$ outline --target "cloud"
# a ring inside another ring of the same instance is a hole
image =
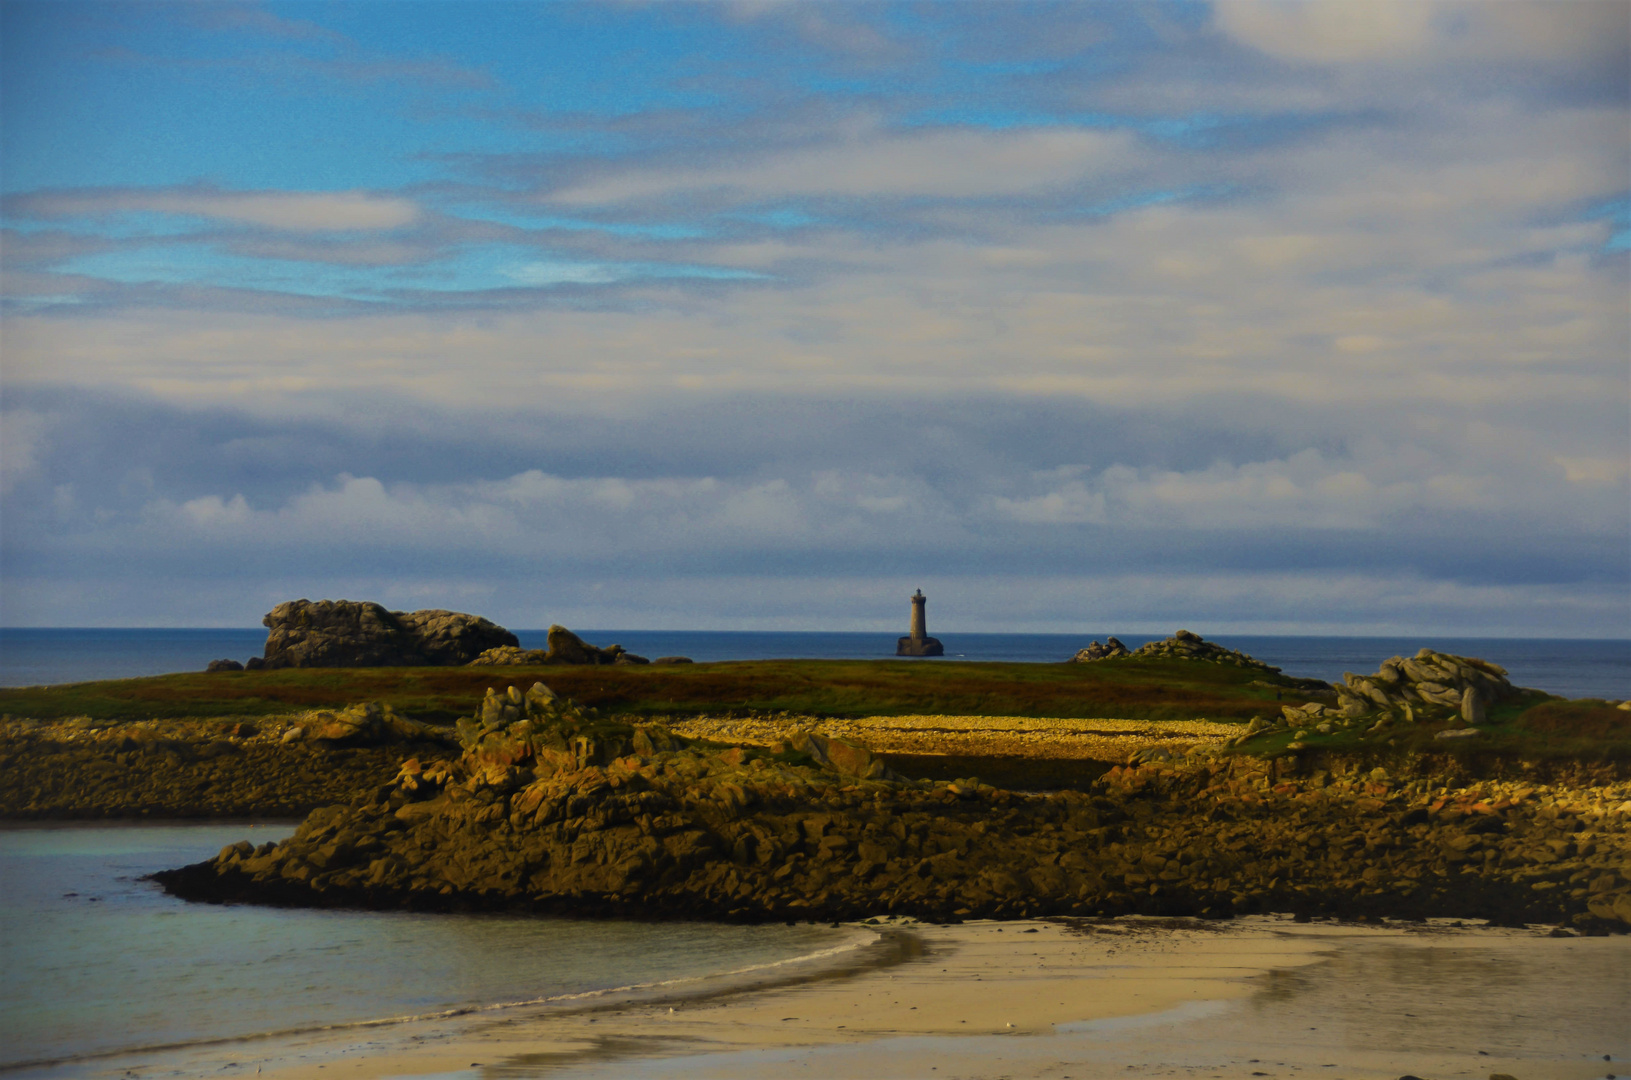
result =
[[[1367,0],[1363,4],[1341,0],[1316,0],[1306,3],[1291,3],[1280,0],[1222,0],[1214,5],[1214,19],[1221,30],[1234,39],[1282,59],[1324,62],[1367,61],[1414,56],[1426,51],[1433,39],[1433,6],[1417,0]]]
[[[22,196],[7,201],[7,214],[46,219],[94,217],[143,212],[182,215],[292,232],[379,231],[399,229],[414,224],[420,217],[420,209],[411,199],[360,191],[300,192],[277,191],[235,192],[206,187],[141,189],[89,189]]]
[[[571,206],[723,192],[734,198],[824,196],[874,198],[935,197],[964,199],[1014,195],[1071,184],[1126,166],[1135,144],[1126,134],[1052,128],[998,132],[973,130],[873,133],[814,148],[802,148],[719,167],[682,169],[666,168],[609,174],[554,193],[550,199]]]
[[[505,413],[326,396],[259,417],[235,409],[175,407],[61,390],[23,392],[33,463],[5,492],[6,619],[51,624],[64,616],[36,605],[44,583],[110,575],[107,593],[84,602],[114,611],[129,588],[113,579],[185,580],[211,596],[236,580],[245,621],[290,595],[343,595],[428,603],[475,597],[482,612],[525,627],[546,598],[585,625],[816,625],[809,619],[871,619],[867,588],[891,597],[934,578],[941,593],[984,604],[995,627],[1045,629],[1062,617],[1044,610],[1041,582],[1080,578],[1061,595],[1116,601],[1125,617],[1182,618],[1184,596],[1167,579],[1192,581],[1189,613],[1261,628],[1404,625],[1414,618],[1494,632],[1513,625],[1493,598],[1534,597],[1562,633],[1569,604],[1590,621],[1572,632],[1618,632],[1613,597],[1624,599],[1626,477],[1586,466],[1583,482],[1564,483],[1564,465],[1610,461],[1624,435],[1499,429],[1472,417],[1429,431],[1379,410],[1318,409],[1264,437],[1266,411],[1215,399],[1187,416],[1022,398],[917,396],[864,403],[763,395],[684,403],[669,394],[606,411],[570,399]],[[752,597],[780,574],[794,581],[832,579],[835,591],[800,613],[794,587],[776,608]],[[633,619],[637,580],[649,586],[652,608]],[[1015,589],[1006,601],[978,581],[1007,577]],[[1130,583],[1150,582],[1140,610]],[[1311,447],[1339,435],[1346,448]]]
[[[186,23],[206,30],[239,33],[285,41],[349,44],[351,39],[309,20],[291,19],[276,15],[256,3],[242,0],[228,4],[192,3],[171,8],[169,15]]]
[[[518,38],[477,48],[485,14],[448,40],[454,67],[493,73],[491,88],[425,78],[405,122],[398,99],[352,83],[344,106],[404,135],[401,165],[333,154],[333,191],[298,191],[257,173],[175,188],[113,172],[110,186],[39,189],[6,200],[6,406],[23,418],[5,446],[5,616],[50,622],[50,581],[93,622],[97,604],[147,617],[152,597],[102,567],[259,612],[292,594],[465,599],[520,626],[557,618],[738,626],[898,619],[899,597],[921,583],[984,605],[994,628],[1055,626],[1049,594],[1085,609],[1288,628],[1518,627],[1534,616],[1563,633],[1625,629],[1631,316],[1622,206],[1629,172],[1623,4],[1189,7],[647,8],[539,8],[557,55]],[[245,17],[245,30],[299,46],[271,101],[308,101],[307,63],[390,74],[397,53],[301,39],[302,30]],[[605,61],[604,38],[627,51],[604,86],[573,72]]]
[[[1283,60],[1327,64],[1418,62],[1425,60],[1566,62],[1595,59],[1623,50],[1629,23],[1624,5],[1607,0],[1587,0],[1564,4],[1534,4],[1420,0],[1219,0],[1213,6],[1214,24],[1230,38]]]
[[[49,415],[24,408],[13,408],[0,413],[0,495],[9,492],[18,482],[35,474],[42,454],[44,438],[51,422]]]

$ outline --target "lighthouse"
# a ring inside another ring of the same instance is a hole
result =
[[[909,636],[898,638],[897,656],[926,657],[943,655],[943,646],[939,640],[927,635],[926,626],[926,598],[919,588],[909,599],[912,606]]]

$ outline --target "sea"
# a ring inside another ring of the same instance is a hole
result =
[[[213,857],[224,845],[245,839],[259,843],[287,838],[297,823],[285,822],[13,824],[0,829],[0,1072],[8,1076],[73,1076],[101,1074],[107,1066],[227,1040],[262,1040],[347,1027],[366,1029],[475,1011],[501,1015],[508,1009],[589,1002],[610,992],[681,991],[732,975],[745,977],[829,960],[873,942],[869,932],[821,925],[737,925],[392,912],[330,911],[186,903],[166,895],[144,875]]]
[[[1390,656],[1414,654],[1421,648],[1484,659],[1505,666],[1513,683],[1568,698],[1631,699],[1631,640],[1537,638],[1269,636],[1220,634],[1208,638],[1283,669],[1289,675],[1337,681],[1348,671],[1368,675]],[[263,653],[265,629],[132,629],[0,628],[0,687],[57,684],[202,670],[210,661],[221,658],[241,660]],[[629,651],[650,658],[681,654],[699,662],[781,659],[875,659],[892,658],[898,634],[864,632],[759,632],[594,629],[578,631],[585,640],[598,645],[620,644]],[[1075,634],[941,633],[945,657],[911,662],[977,661],[1043,663],[1064,661],[1091,641],[1116,636],[1131,649],[1156,637],[1102,630]],[[514,630],[523,648],[544,648],[547,630]]]
[[[278,840],[292,832],[295,822],[0,824],[0,1072],[17,1077],[91,1076],[199,1048],[324,1029],[548,1002],[568,1002],[632,987],[703,985],[729,974],[809,964],[861,946],[860,931],[822,926],[743,926],[502,916],[322,911],[188,904],[166,896],[144,875],[209,858],[228,842]],[[1344,671],[1373,672],[1382,660],[1423,648],[1484,658],[1507,667],[1513,682],[1570,698],[1631,698],[1631,642],[1620,640],[1334,637],[1218,635],[1216,640],[1298,676],[1337,680]],[[0,686],[56,684],[202,670],[211,659],[258,656],[266,638],[262,629],[0,629]],[[694,632],[611,629],[580,631],[586,640],[652,657],[682,654],[698,661],[890,658],[896,635],[876,633]],[[1056,663],[1114,630],[1081,634],[942,633],[943,661]],[[545,630],[515,631],[524,648],[544,647]],[[1130,648],[1152,638],[1119,633]]]

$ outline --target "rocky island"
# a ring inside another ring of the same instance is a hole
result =
[[[709,665],[642,663],[554,627],[543,657],[492,645],[460,662],[308,671],[299,666],[0,692],[0,817],[306,815],[295,835],[279,845],[232,844],[214,860],[159,875],[166,888],[195,900],[380,908],[538,911],[735,920],[836,919],[891,914],[934,920],[1129,913],[1214,916],[1269,911],[1371,918],[1445,916],[1554,924],[1589,934],[1631,927],[1631,709],[1602,701],[1571,702],[1514,686],[1496,664],[1425,650],[1333,685],[1294,677],[1184,631],[1134,651],[1107,647],[1071,665],[785,661]],[[355,626],[425,626],[359,612]],[[461,656],[489,630],[467,623]]]
[[[1596,932],[1631,925],[1631,788],[1613,767],[1568,766],[1543,776],[1518,768],[1476,778],[1454,762],[1422,760],[1387,767],[1340,754],[1307,753],[1309,733],[1298,728],[1284,753],[1261,756],[1241,751],[1330,712],[1387,734],[1381,705],[1354,716],[1351,695],[1335,710],[1315,703],[1226,739],[1134,756],[1083,791],[1015,792],[979,782],[908,780],[866,747],[794,726],[773,742],[726,744],[680,737],[664,725],[619,722],[564,700],[542,683],[489,692],[474,714],[458,721],[458,755],[407,759],[391,782],[312,814],[284,844],[229,846],[213,861],[158,875],[165,887],[186,898],[308,905],[511,910],[747,920],[856,918],[886,913],[939,921],[991,917],[1142,914],[1221,916],[1259,910],[1364,917],[1481,917],[1503,922],[1550,922]],[[1518,694],[1491,664],[1431,653],[1406,665],[1390,661],[1399,697],[1423,703],[1413,723],[1446,723],[1451,678],[1460,678],[1498,702]]]

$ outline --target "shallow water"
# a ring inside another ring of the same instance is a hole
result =
[[[25,825],[0,829],[0,1068],[27,1062],[581,994],[768,964],[850,944],[854,934],[813,926],[736,926],[503,916],[319,911],[188,904],[165,895],[142,875],[205,859],[230,842],[279,840],[295,828],[286,823]]]
[[[1631,698],[1631,640],[1596,640],[1399,637],[1315,637],[1219,635],[1218,643],[1243,651],[1294,676],[1338,680],[1344,672],[1371,673],[1390,655],[1412,655],[1420,648],[1480,657],[1507,667],[1514,683],[1568,697]],[[261,629],[64,629],[0,628],[0,686],[35,685],[199,671],[214,658],[244,659],[262,653],[267,633]],[[792,658],[825,659],[871,659],[892,657],[897,635],[880,633],[584,630],[583,637],[599,645],[618,644],[643,656],[686,655],[700,662]],[[998,662],[1061,662],[1094,639],[1102,640],[1117,631],[1098,628],[1075,634],[941,633],[947,659]],[[523,648],[545,648],[547,630],[516,630]],[[1130,649],[1152,639],[1147,635],[1117,634]]]

